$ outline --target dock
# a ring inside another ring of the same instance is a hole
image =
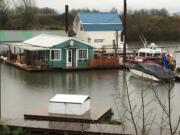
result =
[[[109,134],[118,135],[128,135],[133,134],[133,132],[128,130],[124,132],[122,126],[118,125],[102,124],[98,124],[80,123],[66,122],[48,121],[27,120],[20,119],[16,119],[10,120],[6,119],[4,120],[0,120],[0,125],[7,125],[9,128],[14,129],[19,128],[19,127],[24,129],[32,133],[39,133],[58,134],[64,134],[64,133],[76,135],[84,134],[85,135],[111,135]]]
[[[73,115],[57,114],[49,114],[48,112],[48,108],[46,107],[29,113],[25,113],[24,115],[24,119],[27,120],[41,120],[56,121],[71,122],[88,123],[99,123],[105,120],[111,119],[111,117],[113,114],[111,108],[103,108],[99,109],[97,108],[91,107],[90,111],[89,111],[84,114],[79,116],[77,115]]]
[[[96,66],[92,65],[87,67],[69,67],[65,68],[67,67],[56,68],[52,68],[37,66],[30,66],[24,65],[16,62],[10,61],[12,60],[2,59],[4,63],[5,63],[12,66],[25,71],[30,72],[37,72],[52,71],[56,71],[60,70],[67,71],[77,71],[90,70],[109,69],[122,69],[123,67],[123,65],[121,64],[113,64],[115,65],[111,64],[113,65],[109,64],[109,63],[105,65],[101,65],[103,63],[100,63],[100,65],[95,65]]]

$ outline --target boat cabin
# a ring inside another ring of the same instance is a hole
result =
[[[149,48],[141,48],[140,50],[139,48],[138,55],[140,57],[158,57],[156,58],[160,57],[158,58],[162,57],[161,58],[165,55],[165,52],[163,52],[162,48],[151,48],[153,49]]]

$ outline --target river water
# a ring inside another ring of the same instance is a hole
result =
[[[121,70],[100,70],[69,72],[61,71],[57,72],[50,72],[30,73],[5,64],[1,64],[1,85],[2,83],[1,92],[1,112],[2,118],[23,118],[23,114],[30,111],[47,106],[50,98],[59,93],[68,94],[85,94],[91,96],[91,105],[97,107],[101,108],[106,107],[112,107],[115,114],[113,118],[118,119],[120,118],[118,117],[127,114],[119,103],[119,102],[127,104],[127,100],[122,95],[126,92],[123,88],[123,78]],[[130,73],[126,73],[126,78],[129,90],[132,91],[131,96],[131,100],[133,105],[136,109],[141,104],[141,100],[140,96],[142,85],[145,90],[145,102],[149,102],[154,98],[154,94],[150,88],[150,83],[146,81],[142,83],[141,79],[133,77]],[[172,96],[173,122],[177,119],[180,113],[180,83],[176,82],[174,85],[172,92],[173,98]],[[167,97],[168,85],[164,83],[157,83],[153,84],[164,104]],[[158,104],[154,100],[146,107],[148,111],[152,110],[153,114],[156,115],[156,120],[159,121],[162,113],[162,110]],[[175,56],[177,61],[177,65],[180,65],[180,55],[178,52]],[[172,53],[176,50],[180,50],[179,48],[169,48],[170,52]],[[122,96],[119,100],[115,98],[118,94]],[[168,44],[174,46],[179,44],[177,43]],[[130,45],[130,47],[135,47],[137,46]]]

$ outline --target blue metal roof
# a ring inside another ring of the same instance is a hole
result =
[[[111,13],[113,12],[108,13],[96,12],[85,12],[87,13],[83,12],[79,12],[81,13],[78,13],[78,15],[80,19],[82,22],[83,23],[106,23],[110,24],[115,23],[122,23],[121,19],[120,18],[117,13]]]
[[[84,31],[110,31],[121,30],[122,31],[123,30],[123,26],[120,24],[100,24],[102,25],[96,24],[84,24],[83,27]]]

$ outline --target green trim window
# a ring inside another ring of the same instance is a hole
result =
[[[88,59],[88,50],[86,49],[79,49],[79,60],[83,60]]]
[[[51,59],[52,61],[61,60],[61,49],[51,49],[50,53],[51,51],[50,55],[51,53]]]

